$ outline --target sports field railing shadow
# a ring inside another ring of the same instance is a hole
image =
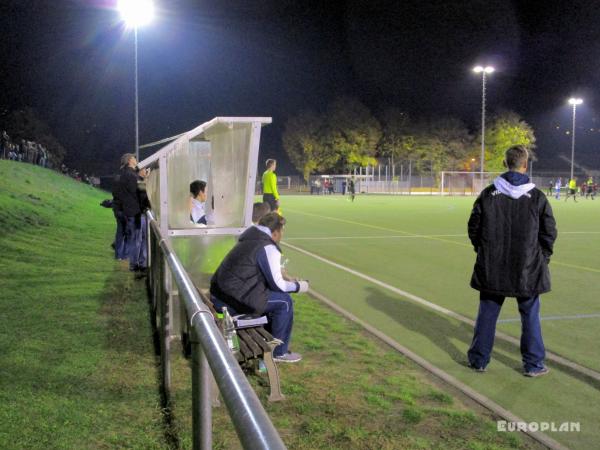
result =
[[[370,306],[384,313],[406,329],[420,334],[428,339],[432,344],[445,352],[458,364],[466,367],[468,363],[466,353],[472,340],[473,330],[469,325],[444,316],[428,308],[420,306],[411,301],[389,296],[382,290],[371,287],[366,288],[368,293],[367,302]],[[494,351],[492,358],[500,362],[515,371],[522,373],[521,361]],[[515,352],[515,347],[508,343],[497,340],[494,346],[508,352]],[[464,344],[464,348],[458,348],[452,340],[458,340]]]

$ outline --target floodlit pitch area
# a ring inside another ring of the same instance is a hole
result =
[[[555,439],[573,448],[589,448],[597,443],[598,433],[597,407],[600,403],[600,382],[575,370],[550,361],[551,374],[543,378],[529,379],[521,375],[520,351],[516,345],[498,338],[487,374],[476,374],[466,368],[466,352],[472,336],[472,326],[462,319],[475,319],[479,294],[468,286],[475,257],[466,233],[466,223],[475,197],[383,196],[358,196],[354,204],[340,195],[326,196],[283,196],[282,213],[288,219],[283,248],[290,272],[311,280],[311,287],[458,379],[527,421],[548,422],[581,422],[581,432],[547,433]],[[559,234],[551,264],[553,291],[542,296],[542,325],[547,350],[586,368],[600,372],[600,209],[600,200],[580,200],[576,203],[551,199]],[[519,338],[520,332],[519,314],[514,299],[506,299],[497,331]]]

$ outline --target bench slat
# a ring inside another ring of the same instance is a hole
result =
[[[263,352],[267,352],[271,351],[271,350],[269,346],[263,337],[258,333],[256,328],[250,328],[249,330],[248,328],[248,333],[257,344],[261,347],[262,351]]]
[[[242,362],[248,359],[254,358],[253,357],[253,352],[246,343],[238,334],[238,340],[240,348],[239,352],[236,352],[236,355],[238,362]]]
[[[259,345],[255,342],[252,336],[249,332],[250,329],[243,329],[238,331],[238,337],[245,342],[251,350],[255,359],[261,356],[263,352]]]

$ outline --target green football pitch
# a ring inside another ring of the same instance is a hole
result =
[[[472,326],[456,318],[455,313],[469,319],[475,319],[479,294],[468,286],[475,258],[466,233],[466,224],[475,197],[388,196],[358,196],[353,203],[341,195],[326,196],[283,196],[282,211],[287,220],[283,249],[290,273],[309,279],[312,288],[456,378],[528,422],[547,422],[558,426],[566,421],[580,423],[580,431],[547,433],[572,448],[595,448],[600,438],[598,411],[600,404],[600,382],[559,364],[547,363],[552,372],[546,377],[531,379],[522,376],[519,347],[497,338],[491,364],[485,374],[474,373],[465,367],[467,350],[472,336]],[[550,267],[553,291],[542,296],[542,330],[548,351],[595,371],[600,371],[600,249],[600,200],[581,200],[577,203],[551,199],[559,233]],[[519,338],[520,322],[515,300],[506,299],[498,326],[498,331]]]

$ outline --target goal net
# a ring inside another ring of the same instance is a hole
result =
[[[444,171],[440,173],[440,195],[478,195],[481,191],[483,189],[493,182],[494,179],[502,173],[500,172],[471,172],[449,171]]]

